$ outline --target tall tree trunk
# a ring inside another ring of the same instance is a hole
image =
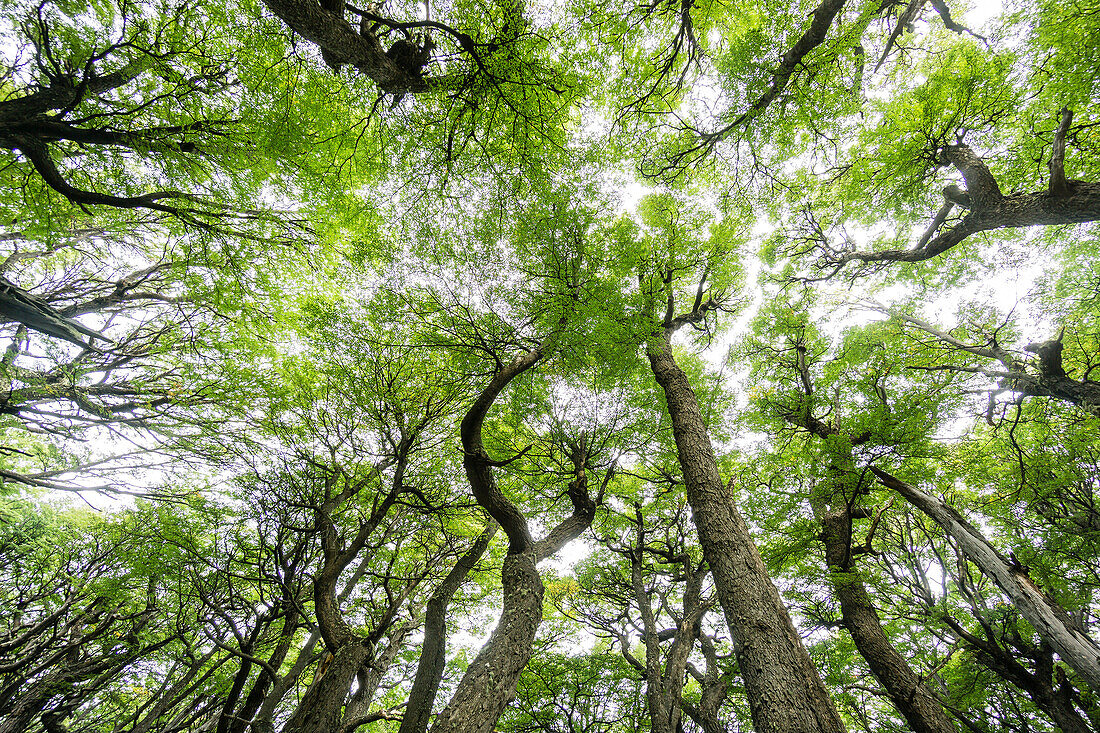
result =
[[[843,623],[872,672],[883,686],[895,706],[915,733],[954,733],[956,729],[936,697],[919,676],[915,674],[884,632],[868,592],[853,563],[851,542],[852,532],[852,513],[843,492],[835,491],[815,495],[811,502],[822,528],[821,538],[825,546],[825,557],[835,595],[841,606]]]
[[[543,585],[535,564],[556,552],[586,529],[594,517],[595,503],[589,498],[586,468],[589,457],[587,442],[582,439],[571,451],[575,469],[575,479],[569,483],[567,493],[573,505],[573,513],[554,527],[541,541],[534,541],[522,511],[499,490],[492,468],[494,464],[483,445],[482,429],[487,412],[505,387],[516,377],[535,366],[543,358],[546,341],[499,367],[489,383],[475,399],[461,422],[460,433],[464,453],[463,464],[474,498],[508,535],[509,545],[502,569],[503,611],[493,634],[463,675],[453,697],[431,728],[432,733],[491,733],[507,705],[515,696],[517,682],[532,653],[534,638],[542,618]]]
[[[491,521],[467,552],[458,560],[429,600],[426,608],[424,638],[420,658],[403,719],[398,733],[424,733],[427,729],[429,719],[444,671],[447,635],[446,624],[446,613],[448,605],[468,574],[484,554],[499,525],[495,521]]]
[[[344,645],[320,667],[317,678],[304,697],[291,718],[282,729],[283,733],[335,733],[340,730],[344,715],[344,706],[356,676],[365,663],[370,661],[373,651],[362,643],[352,642]]]
[[[491,637],[466,670],[452,699],[431,728],[432,733],[492,733],[501,714],[515,695],[517,679],[531,657],[534,638],[542,618],[543,585],[535,566],[536,558],[534,549],[523,552],[507,554],[502,568],[503,612]]]
[[[1100,693],[1100,647],[1069,616],[1060,606],[1040,591],[1023,570],[1016,567],[998,552],[980,532],[956,511],[938,498],[889,474],[882,470],[872,466],[871,470],[885,486],[896,491],[912,504],[931,518],[956,542],[963,553],[1008,596],[1020,613],[1062,660],[1077,672],[1094,693]]]
[[[838,715],[765,568],[748,528],[720,477],[715,456],[697,400],[687,378],[674,360],[668,329],[650,338],[646,350],[654,376],[665,393],[686,489],[705,559],[710,567],[731,634],[737,646],[737,656],[756,730],[760,733],[809,733],[845,731],[845,726]]]

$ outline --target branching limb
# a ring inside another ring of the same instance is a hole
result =
[[[939,229],[947,218],[955,204],[947,198],[942,206],[941,206],[933,220],[913,249],[913,251],[922,251],[930,239]]]
[[[1066,179],[1064,171],[1064,147],[1072,116],[1069,110],[1063,108],[1050,161],[1051,178],[1046,190],[1004,196],[996,179],[983,160],[966,144],[947,145],[940,153],[940,162],[954,166],[966,181],[966,191],[951,185],[944,189],[944,198],[956,205],[970,208],[969,213],[953,226],[938,233],[949,212],[944,204],[932,224],[913,248],[864,251],[829,246],[825,240],[815,248],[822,254],[818,266],[832,271],[829,278],[852,261],[870,264],[927,261],[953,248],[975,233],[1005,228],[1086,223],[1100,220],[1100,183]]]
[[[880,68],[895,46],[903,33],[912,29],[912,24],[923,8],[926,0],[912,0],[904,11],[898,15],[896,25],[889,38],[881,56],[874,69],[876,72]]]
[[[951,31],[960,34],[966,33],[984,42],[986,38],[978,34],[954,20],[951,15],[950,10],[944,0],[930,0],[930,3],[940,16],[943,21],[946,28]]]
[[[720,129],[707,133],[692,129],[688,130],[698,136],[698,142],[670,157],[668,161],[651,175],[661,178],[675,178],[688,168],[691,164],[707,156],[732,133],[764,112],[782,92],[799,69],[805,67],[804,61],[807,56],[825,41],[826,36],[833,22],[845,4],[845,0],[823,0],[813,12],[810,25],[794,44],[782,55],[777,66],[773,71],[767,89],[755,99],[752,104]]]

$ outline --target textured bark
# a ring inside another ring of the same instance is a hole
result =
[[[712,638],[703,632],[698,635],[699,646],[706,663],[705,672],[700,672],[689,663],[686,667],[700,688],[700,697],[697,705],[681,700],[683,711],[706,733],[726,733],[726,728],[720,720],[719,711],[729,692],[729,676],[720,671],[717,653]]]
[[[422,92],[428,89],[428,83],[419,76],[408,73],[392,61],[373,34],[369,33],[361,34],[344,19],[325,9],[315,0],[264,0],[264,4],[293,30],[307,40],[317,44],[334,64],[350,64],[369,77],[385,91],[392,93],[409,93]]]
[[[531,657],[534,638],[542,618],[543,585],[535,566],[535,555],[533,549],[524,552],[507,554],[502,571],[502,583],[504,591],[503,612],[490,639],[467,668],[452,699],[436,720],[431,729],[432,733],[492,733],[507,704],[515,697],[517,680]]]
[[[756,730],[760,733],[807,733],[821,731],[845,731],[844,727],[765,568],[748,528],[720,477],[714,452],[694,393],[686,377],[673,358],[669,334],[664,330],[647,342],[647,353],[655,378],[665,393],[687,494],[705,558],[710,567],[731,634],[737,646],[737,656]]]
[[[870,468],[886,487],[896,491],[912,504],[931,518],[956,542],[963,553],[1008,596],[1021,614],[1067,665],[1074,669],[1094,692],[1100,692],[1100,646],[1081,629],[1060,606],[1040,591],[1027,575],[994,549],[979,531],[956,511],[938,498],[893,476],[877,467]]]
[[[426,605],[424,624],[424,639],[416,672],[399,733],[424,733],[427,729],[429,719],[444,671],[447,634],[446,623],[446,613],[448,605],[468,574],[482,557],[499,526],[494,520],[485,529],[470,548],[458,561],[441,583]]]
[[[0,719],[0,733],[22,733],[32,727],[32,721],[41,714],[51,699],[72,689],[73,681],[62,671],[57,671],[45,676],[16,697]]]
[[[993,175],[978,155],[967,145],[947,145],[942,152],[942,163],[953,165],[963,176],[967,185],[965,194],[970,211],[959,223],[934,237],[928,232],[917,247],[907,250],[861,251],[851,252],[835,258],[827,257],[828,263],[842,266],[849,262],[920,262],[933,258],[954,247],[973,234],[983,231],[1041,225],[1058,225],[1082,223],[1100,220],[1100,183],[1066,179],[1062,167],[1064,152],[1064,137],[1072,115],[1062,109],[1062,118],[1051,163],[1052,177],[1046,190],[1028,193],[1004,195]],[[1059,140],[1063,148],[1058,152]]]
[[[406,621],[392,627],[387,636],[387,643],[380,653],[376,651],[369,663],[361,667],[357,674],[357,690],[346,706],[343,725],[339,733],[351,733],[361,726],[378,719],[392,719],[379,717],[382,713],[370,713],[369,710],[383,678],[390,668],[404,645],[404,641],[415,626],[411,621]]]
[[[482,427],[488,411],[500,394],[514,378],[534,367],[544,357],[545,342],[500,366],[488,384],[475,399],[461,422],[460,433],[464,454],[463,464],[473,494],[479,505],[497,521],[509,538],[509,548],[502,568],[503,610],[493,634],[463,675],[454,695],[431,728],[432,733],[490,733],[509,702],[514,698],[519,675],[531,657],[534,637],[542,618],[543,585],[535,564],[559,549],[582,532],[591,522],[596,507],[587,492],[587,476],[584,467],[589,457],[584,440],[574,452],[575,474],[567,492],[574,509],[573,514],[554,527],[542,541],[535,543],[522,512],[499,490],[492,469],[494,463],[484,449]]]
[[[825,546],[825,555],[833,589],[842,611],[842,621],[872,672],[883,686],[895,706],[915,733],[951,733],[957,730],[936,697],[895,648],[885,633],[867,590],[854,565],[851,552],[852,518],[845,497],[833,495],[830,507],[820,497],[814,504],[822,529],[821,538]]]
[[[362,667],[370,661],[373,651],[362,643],[353,642],[344,645],[322,665],[317,677],[298,706],[294,714],[282,729],[283,733],[335,733],[340,730],[344,716],[344,705],[356,676]]]

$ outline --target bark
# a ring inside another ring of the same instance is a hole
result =
[[[737,648],[737,656],[756,730],[760,733],[793,733],[846,730],[839,717],[766,570],[746,524],[719,474],[716,459],[695,394],[673,356],[668,329],[652,337],[647,344],[647,354],[655,377],[665,394],[686,488],[705,559],[711,569],[720,602]]]
[[[307,40],[317,44],[335,64],[350,64],[376,82],[383,91],[396,94],[422,92],[428,90],[428,84],[422,77],[408,73],[390,59],[373,33],[360,34],[350,23],[337,15],[324,9],[316,0],[264,0],[264,4],[293,30]]]
[[[1100,648],[1061,607],[1039,590],[1026,573],[1000,554],[979,531],[956,511],[938,498],[875,467],[870,468],[883,485],[899,493],[908,501],[935,521],[957,544],[963,553],[1008,596],[1022,616],[1031,624],[1042,640],[1050,646],[1067,665],[1074,669],[1094,692],[1100,692]]]
[[[446,642],[447,638],[446,613],[448,605],[468,574],[484,554],[499,525],[492,520],[470,548],[449,572],[428,602],[426,608],[424,638],[419,661],[403,719],[398,733],[425,733],[428,723],[445,667]]]
[[[582,440],[574,481],[569,484],[568,493],[574,508],[573,514],[551,530],[542,541],[535,543],[522,512],[499,490],[492,469],[494,463],[484,449],[482,427],[488,411],[500,394],[514,378],[534,367],[543,358],[548,341],[543,342],[500,366],[488,384],[475,399],[461,422],[460,433],[464,453],[463,464],[473,494],[478,503],[503,528],[509,539],[509,548],[502,568],[503,610],[493,634],[463,675],[453,697],[431,728],[432,733],[491,733],[507,705],[514,697],[519,676],[532,655],[533,641],[542,617],[543,585],[535,564],[581,533],[591,522],[596,507],[588,495],[585,465],[588,459],[587,448]]]
[[[261,669],[248,695],[238,711],[230,729],[230,733],[245,733],[246,729],[262,705],[274,680],[268,669],[279,671],[288,653],[299,625],[300,616],[296,604],[288,603],[287,611],[276,646],[268,660],[268,667]]]
[[[60,669],[45,676],[19,695],[0,719],[0,733],[22,733],[32,727],[32,721],[43,712],[50,700],[69,691],[73,688],[75,676],[71,678]]]
[[[503,711],[515,696],[518,677],[531,657],[534,638],[542,618],[543,585],[535,566],[535,552],[531,549],[524,552],[507,554],[502,570],[502,583],[504,590],[503,611],[496,628],[487,643],[467,668],[452,699],[431,728],[432,733],[492,733]]]
[[[641,549],[644,545],[642,526],[638,524],[639,538],[638,548],[632,555],[632,585],[642,616],[646,654],[645,672],[647,705],[649,710],[652,733],[675,733],[682,729],[682,696],[688,658],[698,631],[698,625],[705,609],[700,598],[701,584],[707,572],[705,566],[692,570],[689,560],[684,562],[684,572],[688,579],[683,602],[684,613],[673,635],[673,641],[662,663],[660,643],[661,639],[649,595],[645,589],[642,577]]]
[[[296,684],[298,680],[308,667],[319,660],[321,655],[313,652],[321,638],[319,630],[314,629],[298,650],[296,660],[289,671],[274,681],[271,691],[264,698],[254,718],[252,728],[257,731],[274,731],[274,726],[272,721],[279,703]],[[366,557],[359,567],[345,582],[336,600],[341,603],[346,602],[354,590],[359,579],[365,570]]]
[[[475,499],[501,527],[509,537],[509,547],[502,569],[503,611],[493,634],[463,675],[452,699],[438,717],[430,730],[434,733],[490,733],[509,702],[514,698],[519,675],[530,659],[534,637],[542,618],[542,600],[544,587],[535,566],[537,561],[534,544],[526,519],[516,506],[500,491],[492,470],[493,462],[485,450],[482,438],[482,428],[487,412],[505,387],[516,377],[532,368],[542,359],[544,353],[542,344],[525,353],[518,355],[501,367],[474,401],[461,422],[460,435],[464,452],[463,465]]]
[[[995,178],[982,160],[969,146],[961,144],[945,146],[941,154],[942,162],[954,166],[962,175],[968,185],[965,194],[970,211],[961,221],[946,231],[934,237],[931,228],[916,248],[905,250],[861,251],[850,252],[835,257],[826,253],[825,263],[839,268],[852,261],[871,263],[882,262],[920,262],[933,258],[954,247],[975,233],[1003,228],[1015,228],[1040,225],[1058,225],[1082,223],[1100,220],[1100,183],[1066,179],[1064,168],[1065,136],[1069,129],[1073,113],[1064,107],[1060,112],[1060,123],[1056,132],[1049,166],[1051,175],[1046,190],[1004,196]]]
[[[685,701],[681,703],[684,712],[706,733],[726,733],[726,729],[719,719],[719,711],[729,692],[729,675],[720,671],[718,657],[712,638],[703,632],[698,635],[699,646],[706,663],[705,671],[701,672],[688,662],[687,669],[700,687],[700,697],[697,705]]]
[[[834,493],[828,506],[821,496],[813,504],[822,528],[821,538],[825,546],[825,557],[835,595],[841,606],[843,625],[849,632],[859,652],[898,710],[915,733],[953,733],[956,728],[934,694],[895,648],[883,630],[881,622],[859,573],[854,566],[851,546],[852,518],[847,499]]]
[[[407,621],[395,626],[389,634],[385,649],[361,668],[357,674],[358,689],[346,707],[341,733],[351,733],[361,726],[380,718],[384,713],[368,713],[369,709],[383,677],[388,671],[404,643],[405,639],[413,628],[412,622]]]
[[[296,660],[291,668],[285,675],[281,675],[274,683],[271,690],[264,699],[253,720],[252,727],[256,730],[275,730],[272,721],[279,704],[288,693],[296,684],[298,680],[309,666],[318,660],[319,654],[315,654],[314,650],[320,640],[319,632],[313,631],[297,653]]]
[[[344,705],[353,683],[361,668],[370,662],[374,651],[363,640],[343,645],[321,665],[314,681],[291,718],[282,729],[284,733],[334,733],[340,730],[344,715]]]
[[[223,702],[216,729],[216,733],[229,733],[230,727],[236,718],[234,714],[237,703],[251,674],[252,668],[252,661],[248,657],[242,656],[232,685]],[[256,624],[253,630],[248,643],[242,646],[241,651],[247,655],[252,655],[255,641],[261,628],[260,624]]]
[[[930,239],[923,248],[908,250],[886,250],[874,252],[850,252],[839,258],[840,265],[851,261],[874,262],[922,262],[933,258],[956,246],[975,233],[999,229],[1044,225],[1058,225],[1084,223],[1100,219],[1100,184],[1075,180],[1067,196],[1055,196],[1045,191],[1010,195],[972,210],[962,221],[945,232]]]
[[[391,605],[373,636],[363,636],[353,630],[341,612],[340,605],[354,584],[354,577],[343,593],[337,594],[337,585],[342,572],[357,558],[400,494],[409,457],[417,438],[417,428],[403,431],[393,455],[377,463],[364,478],[345,481],[334,494],[335,482],[326,477],[326,500],[314,509],[315,526],[321,541],[322,555],[321,565],[313,580],[313,596],[318,632],[330,654],[321,664],[308,691],[283,729],[285,733],[328,733],[340,730],[353,681],[375,662],[375,643],[405,597],[390,598]],[[363,488],[378,478],[383,470],[391,465],[395,466],[390,489],[372,508],[369,516],[359,520],[359,528],[348,540],[335,526],[332,513],[358,495]],[[265,726],[268,719],[261,713],[256,722]]]
[[[539,345],[526,353],[518,355],[501,367],[474,401],[461,422],[460,433],[464,453],[463,465],[475,499],[501,527],[509,538],[508,554],[517,554],[529,550],[534,541],[530,533],[526,519],[516,506],[500,491],[492,471],[493,463],[485,450],[482,438],[482,428],[487,412],[505,387],[515,378],[535,366],[543,357],[543,346]]]
[[[70,110],[86,98],[114,91],[135,79],[152,64],[151,58],[143,58],[115,72],[81,79],[60,78],[49,86],[36,92],[0,103],[0,147],[20,151],[32,165],[45,183],[74,203],[85,205],[105,205],[128,209],[145,208],[183,216],[215,213],[216,207],[204,209],[198,205],[199,197],[177,191],[163,190],[139,196],[118,196],[80,189],[70,184],[59,169],[48,144],[63,138],[90,145],[118,145],[137,149],[149,143],[141,139],[142,131],[124,132],[74,127],[50,112]],[[192,125],[160,129],[156,134],[165,135],[176,129],[180,131],[202,129],[204,122]]]
[[[809,26],[790,48],[783,53],[773,71],[765,91],[758,96],[749,107],[720,129],[701,135],[698,143],[672,156],[668,163],[655,172],[658,177],[673,178],[684,172],[691,163],[709,154],[736,129],[745,125],[766,111],[782,93],[798,70],[806,68],[805,58],[823,43],[835,19],[845,5],[846,0],[823,0],[812,12]]]
[[[76,83],[69,79],[63,79],[33,93],[0,102],[0,139],[8,127],[22,124],[28,124],[52,110],[68,109],[74,107],[84,98],[100,95],[125,85],[137,77],[152,64],[152,57],[145,57],[114,72],[87,77]]]

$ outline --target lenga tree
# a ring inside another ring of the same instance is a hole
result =
[[[264,0],[5,3],[0,125],[0,337],[0,730],[260,733],[557,731],[1084,731],[1100,729],[1100,648],[1094,632],[1100,571],[1100,297],[1096,223],[1100,214],[1100,5],[1033,0],[1004,9],[947,0],[594,3]]]

